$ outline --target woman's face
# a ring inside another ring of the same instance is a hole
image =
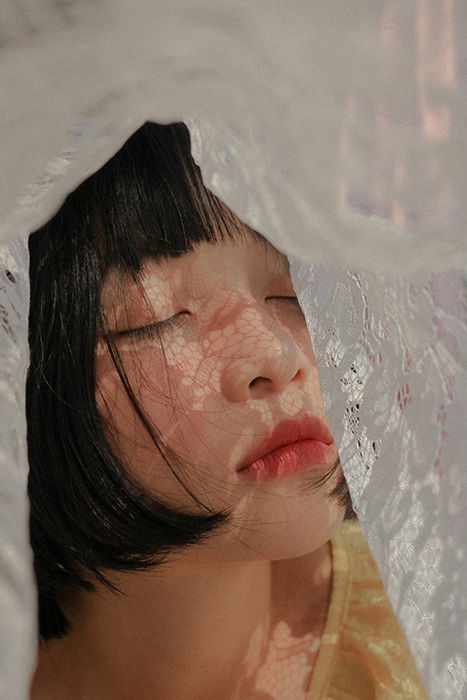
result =
[[[305,322],[291,283],[287,258],[263,239],[248,233],[245,238],[198,244],[194,252],[161,261],[147,260],[139,285],[129,274],[109,273],[103,289],[103,304],[110,328],[110,341],[116,346],[137,401],[164,444],[186,465],[170,471],[131,403],[103,339],[98,340],[96,363],[98,400],[110,441],[133,478],[158,500],[188,512],[206,513],[188,492],[214,511],[227,510],[232,513],[230,524],[213,533],[204,543],[193,548],[189,556],[214,559],[289,558],[313,551],[327,541],[343,518],[343,508],[330,494],[341,476],[340,467],[329,481],[315,489],[316,483],[338,460],[336,448],[324,431],[325,413],[315,357]],[[269,452],[269,457],[256,461],[252,469],[239,470]]]

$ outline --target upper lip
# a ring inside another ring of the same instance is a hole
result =
[[[247,454],[239,466],[237,471],[244,469],[251,465],[252,463],[278,448],[286,445],[305,440],[318,440],[330,446],[333,442],[333,437],[325,421],[314,415],[309,415],[299,419],[288,419],[278,424],[266,438]]]

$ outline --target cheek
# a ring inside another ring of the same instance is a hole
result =
[[[212,349],[208,354],[204,343],[188,339],[181,332],[172,336],[169,343],[164,348],[165,363],[159,366],[161,380],[169,393],[171,389],[175,390],[172,397],[174,404],[180,406],[187,412],[198,412],[208,408],[220,393],[222,360]]]
[[[281,484],[276,484],[269,488],[265,486],[255,490],[236,501],[231,528],[227,532],[223,530],[211,537],[209,555],[214,558],[237,557],[243,559],[267,558],[273,560],[300,557],[318,549],[330,539],[343,520],[344,510],[335,499],[329,498],[328,494],[337,483],[337,479],[314,492],[301,486],[292,487],[286,480]]]
[[[208,396],[212,398],[220,389],[221,359],[214,353],[206,353],[204,347],[197,341],[188,340],[184,333],[171,333],[170,342],[146,341],[138,346],[134,344],[120,345],[118,349],[126,377],[138,403],[150,416],[170,413],[170,409],[183,409],[187,411],[200,409]],[[96,357],[96,375],[101,394],[117,413],[127,413],[128,398],[113,362],[107,353],[98,353]]]
[[[307,357],[313,367],[317,372],[317,363],[312,340],[309,334],[304,316],[299,316],[301,317],[297,320],[297,324],[294,330],[294,337],[295,341],[302,351]]]
[[[115,369],[101,374],[97,394],[97,404],[103,420],[106,437],[125,470],[136,482],[150,493],[158,497],[164,494],[166,503],[175,507],[179,504],[176,498],[178,493],[172,472],[165,461],[149,432],[139,417]],[[176,450],[179,432],[177,428],[176,414],[168,402],[163,399],[163,387],[149,390],[146,386],[141,385],[141,376],[135,375],[126,365],[126,373],[136,399],[149,425],[154,432],[156,443],[168,443]],[[172,461],[167,453],[168,462]]]
[[[124,370],[133,394],[144,415],[160,440],[184,459],[196,458],[207,440],[213,437],[205,432],[210,430],[210,423],[205,421],[205,412],[218,408],[216,393],[220,384],[220,363],[217,357],[206,357],[197,343],[172,337],[162,352],[159,344],[147,343],[136,352],[134,347],[119,347]],[[96,357],[96,375],[98,379],[97,404],[105,423],[107,435],[112,447],[131,473],[145,486],[163,493],[173,505],[178,505],[179,488],[170,470],[165,463],[147,430],[139,418],[111,359],[103,355]]]

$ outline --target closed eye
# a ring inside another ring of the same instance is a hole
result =
[[[141,337],[152,337],[157,336],[163,331],[176,327],[184,316],[189,313],[185,311],[175,314],[167,319],[135,328],[127,329],[119,332],[115,335],[122,337],[132,337],[136,338]],[[280,300],[295,303],[293,304],[299,305],[298,300],[296,296],[272,296],[274,297],[269,297],[265,300]]]
[[[276,300],[284,300],[299,304],[298,299],[296,296],[274,296],[273,297],[269,297],[265,300],[275,299]]]
[[[160,334],[161,332],[177,326],[183,316],[184,316],[188,313],[183,311],[175,314],[167,319],[142,326],[118,332],[116,335],[126,337],[153,337]]]
[[[286,314],[287,316],[291,314],[295,317],[297,313],[303,318],[303,310],[298,300],[297,296],[284,296],[267,297],[265,302],[269,302],[270,307],[274,312],[274,314]]]

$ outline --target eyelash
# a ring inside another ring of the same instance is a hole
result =
[[[133,337],[152,337],[164,330],[175,327],[186,312],[179,312],[171,317],[162,321],[152,323],[148,325],[133,329],[129,329],[120,333],[119,335]]]
[[[274,299],[285,300],[294,302],[298,303],[298,299],[297,296],[279,296],[275,297],[268,297],[267,300],[270,299]]]
[[[187,312],[180,312],[167,319],[134,329],[130,329],[120,332],[119,335],[133,337],[151,337],[163,330],[167,330],[176,326],[184,315],[185,316]],[[279,296],[275,297],[269,297],[265,299],[267,300],[273,299],[289,301],[298,304],[298,300],[296,296]]]

